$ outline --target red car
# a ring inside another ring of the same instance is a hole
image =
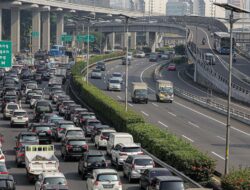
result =
[[[168,71],[176,71],[176,65],[174,64],[169,64],[167,68]]]

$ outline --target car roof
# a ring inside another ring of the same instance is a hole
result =
[[[139,147],[140,149],[140,145],[139,145],[135,143],[120,143],[118,144],[124,147]]]
[[[63,173],[59,172],[44,172],[41,174],[45,177],[65,177]]]
[[[104,156],[104,155],[102,151],[94,150],[90,150],[84,154],[89,155],[100,155]]]
[[[180,177],[174,176],[159,176],[155,178],[160,181],[179,181],[183,182],[183,181]]]
[[[18,104],[13,102],[9,102],[9,103],[6,104],[9,105],[17,105],[20,106]]]
[[[67,128],[66,131],[72,130],[76,130],[83,131],[81,128],[75,127],[69,127],[71,128]]]
[[[112,128],[107,128],[109,129],[103,128],[105,129],[101,129],[101,132],[116,132],[116,130]]]
[[[35,135],[37,134],[35,132],[27,131],[23,131],[25,132],[20,132],[19,135],[32,135],[30,134]]]
[[[25,112],[26,114],[26,110],[22,109],[17,109],[13,111],[16,112]]]
[[[113,173],[118,174],[118,172],[116,170],[112,169],[94,169],[93,172],[94,173],[98,174],[96,175],[108,173]]]
[[[119,132],[115,132],[117,133],[113,133],[112,135],[117,136],[129,136],[127,135],[132,136],[131,134],[127,133]]]
[[[154,159],[147,155],[130,155],[130,157],[132,157],[134,159],[141,159],[139,158],[152,159],[152,160]]]
[[[58,124],[74,124],[74,122],[72,121],[63,120],[60,120],[59,119]]]

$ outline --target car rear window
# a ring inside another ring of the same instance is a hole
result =
[[[27,115],[26,112],[14,112],[14,114],[12,115],[17,116],[26,116]]]
[[[79,130],[72,130],[67,132],[67,136],[70,135],[83,135],[83,131]]]
[[[65,129],[73,127],[76,127],[72,124],[67,125],[69,124],[64,124],[59,126],[61,127],[59,128]]]
[[[18,109],[18,106],[13,104],[14,105],[9,105],[8,104],[7,109],[14,109],[12,110]]]
[[[135,165],[143,166],[148,165],[153,165],[153,160],[151,159],[144,159],[140,158],[142,159],[135,159],[134,162]]]
[[[66,179],[63,177],[48,177],[50,178],[45,178],[44,181],[45,184],[56,184],[54,185],[59,184],[66,184]]]
[[[70,140],[68,143],[68,144],[73,145],[77,145],[81,146],[86,144],[86,141],[82,140]]]
[[[106,173],[108,174],[99,174],[97,177],[97,181],[118,181],[119,179],[118,175],[116,174],[110,173]]]
[[[21,139],[25,141],[35,141],[39,138],[35,135],[23,135]]]
[[[88,159],[87,157],[88,162],[100,162],[105,161],[105,159],[103,155],[88,155]]]
[[[155,171],[151,171],[150,174],[150,178],[153,178],[159,176],[172,176],[172,173],[170,171],[166,170],[159,170],[157,171],[156,169]]]
[[[46,126],[40,126],[35,128],[37,129],[35,130],[41,131],[45,131],[50,130],[50,127]]]
[[[176,189],[180,190],[184,190],[184,187],[183,182],[173,182],[165,181],[167,182],[163,181],[165,182],[161,182],[160,186],[160,190],[167,190],[165,189],[170,190],[176,190]]]
[[[127,152],[129,153],[134,152],[141,152],[141,148],[139,147],[123,147],[122,150],[122,152]]]

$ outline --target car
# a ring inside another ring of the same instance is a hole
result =
[[[30,90],[26,95],[25,98],[25,102],[26,104],[30,103],[30,99],[33,97],[31,96],[38,95],[34,92],[32,91],[34,90]]]
[[[101,122],[99,120],[95,119],[88,119],[86,120],[85,120],[82,127],[84,131],[86,136],[90,136],[95,125],[101,125]]]
[[[42,96],[43,95],[35,94],[31,96],[30,101],[30,108],[33,109],[35,105],[36,101],[41,100],[42,100]]]
[[[121,84],[120,80],[119,80],[115,78],[110,78],[107,85],[107,90],[112,91],[121,91]]]
[[[45,172],[41,173],[38,177],[38,179],[36,183],[35,184],[35,190],[40,190],[44,187],[42,186],[51,185],[67,185],[67,181],[63,173],[59,172]]]
[[[58,96],[56,103],[56,110],[59,111],[59,107],[62,103],[63,101],[70,100],[70,97],[69,96],[65,94],[62,94]]]
[[[133,58],[133,53],[132,52],[128,52],[127,55],[128,60],[132,60]]]
[[[22,146],[16,147],[15,146],[15,151],[16,155],[15,153],[16,157],[15,160],[17,167],[20,167],[25,164],[25,145]]]
[[[58,121],[56,124],[56,126],[53,131],[53,136],[57,142],[61,140],[61,139],[64,134],[63,135],[62,131],[68,128],[70,128],[75,127],[74,123],[72,121],[68,121],[62,120],[63,121]]]
[[[99,131],[98,131],[95,137],[95,145],[97,148],[98,149],[105,147],[106,149],[107,145],[107,141],[109,140],[109,136],[111,133],[115,133],[117,131],[114,129],[103,129]]]
[[[123,57],[122,60],[122,65],[126,65],[127,60],[126,57]],[[128,59],[128,65],[131,65],[131,61],[132,60]]]
[[[116,167],[118,169],[122,166],[129,155],[142,155],[143,153],[140,146],[138,144],[132,143],[118,143],[111,151],[111,161]]]
[[[150,184],[149,189],[155,189],[162,190],[171,189],[169,188],[176,190],[185,190],[184,184],[183,180],[179,177],[175,176],[158,176],[153,179],[151,185]]]
[[[17,96],[9,95],[5,95],[3,98],[3,108],[7,108],[6,107],[6,105],[9,103],[18,103],[17,100]],[[2,110],[4,113],[4,109]],[[10,114],[9,117],[6,118],[10,118]]]
[[[91,141],[94,142],[95,138],[95,136],[99,133],[97,132],[103,129],[110,129],[110,126],[109,125],[105,125],[99,124],[101,125],[94,125],[92,130],[91,133]]]
[[[45,113],[53,113],[53,110],[51,105],[49,101],[45,100],[38,100],[40,101],[36,101],[35,108],[35,114],[34,119],[35,121],[39,121]]]
[[[96,189],[100,190],[104,190],[108,189],[111,190],[122,190],[122,184],[119,175],[117,171],[113,169],[95,169],[94,171],[93,169],[93,174],[88,176],[87,183],[87,190],[94,190]]]
[[[176,71],[176,65],[173,63],[172,63],[168,65],[167,68],[168,71]]]
[[[140,179],[142,173],[147,169],[155,167],[154,166],[154,162],[153,160],[150,156],[146,155],[129,155],[125,161],[123,165],[123,171],[124,177],[127,177],[130,183],[131,183],[133,179]]]
[[[52,103],[55,104],[56,103],[59,96],[60,95],[64,94],[65,92],[61,90],[57,90],[59,91],[55,91],[52,95]]]
[[[72,110],[71,111],[70,116],[70,120],[74,122],[75,123],[76,123],[78,116],[80,113],[88,111],[86,108],[84,108],[78,107],[80,108],[76,108]]]
[[[96,67],[97,69],[101,69],[101,71],[105,71],[106,70],[106,66],[105,62],[101,61],[100,61],[96,63]]]
[[[42,74],[40,73],[36,73],[34,76],[34,80],[38,82],[40,85],[42,82]]]
[[[91,73],[91,78],[94,79],[102,79],[102,74],[101,69],[93,69]]]
[[[19,109],[19,107],[20,109],[19,104],[12,102],[8,103],[7,103],[4,109],[3,116],[4,119],[10,119],[14,111],[15,110]]]
[[[160,176],[172,176],[173,174],[166,168],[149,168],[151,169],[146,169],[141,175],[139,185],[140,183],[140,188],[143,189],[149,189],[150,184],[151,185],[154,178]]]
[[[78,174],[83,178],[81,179],[85,179],[87,174],[92,172],[94,170],[92,169],[103,168],[107,168],[108,166],[106,159],[102,152],[100,151],[89,150],[89,151],[84,153],[82,157],[80,159],[78,163]]]
[[[29,83],[28,85],[27,83],[25,90],[24,89],[24,94],[25,94],[29,93],[27,92],[30,91],[37,88],[37,86],[38,88],[37,83]]]
[[[72,128],[68,128],[61,130],[64,131],[65,131],[63,136],[62,136],[61,140],[63,143],[66,139],[67,141],[67,138],[80,137],[85,138],[85,135],[82,129],[77,127],[70,127]]]
[[[119,72],[114,72],[113,74],[112,72],[112,77],[111,78],[115,79],[120,81],[120,83],[123,83],[123,77],[121,73]]]
[[[72,104],[75,102],[71,100],[66,100],[62,102],[58,107],[59,114],[60,116],[64,116],[65,112],[66,108],[67,110],[68,105]]]
[[[164,54],[164,52],[161,56],[161,59],[166,60],[167,60],[171,57],[170,56],[169,54]]]
[[[26,132],[21,132],[17,135],[19,136],[14,137],[16,138],[16,148],[20,147],[21,146],[30,144],[35,145],[39,144],[39,139],[36,133],[34,132],[28,131],[24,131]]]
[[[52,185],[54,184],[48,184],[45,186],[41,187],[41,189],[39,190],[69,190],[69,187],[66,185],[56,184]]]
[[[53,125],[42,123],[35,123],[37,124],[32,124],[30,131],[31,129],[31,131],[36,133],[38,135],[39,139],[39,144],[45,144],[43,143],[51,144],[52,140],[52,131],[51,126]]]
[[[64,118],[66,120],[70,120],[71,119],[71,115],[77,108],[81,108],[81,105],[76,104],[74,103],[75,104],[71,104],[67,106],[67,109],[65,109]]]
[[[158,54],[154,53],[151,53],[149,57],[149,61],[152,62],[157,62],[158,60]]]
[[[96,120],[96,118],[95,113],[91,112],[83,112],[79,114],[77,118],[76,125],[79,127],[83,127],[84,123],[87,119],[92,119]]]
[[[145,57],[145,53],[142,51],[138,51],[135,53],[135,57],[140,58],[144,58]]]
[[[15,184],[17,183],[15,182],[13,176],[8,174],[4,174],[6,175],[0,175],[0,189],[9,190],[16,190]]]
[[[28,127],[29,119],[28,115],[26,111],[22,109],[17,109],[16,111],[15,109],[11,117],[10,126],[11,127],[18,126],[16,125],[21,126]]]
[[[71,158],[80,158],[83,154],[84,152],[88,151],[88,145],[85,138],[79,137],[74,137],[70,138],[69,136],[62,144],[61,149],[61,155],[65,162]]]

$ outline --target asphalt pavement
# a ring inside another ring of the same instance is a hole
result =
[[[149,122],[161,128],[169,131],[189,142],[202,151],[217,160],[217,165],[216,167],[218,171],[223,172],[224,170],[224,161],[226,124],[226,117],[206,109],[180,98],[175,96],[175,99],[173,103],[156,103],[154,90],[155,88],[155,83],[152,77],[155,67],[159,64],[150,62],[146,59],[135,59],[129,67],[129,93],[131,86],[131,82],[139,81],[143,81],[147,83],[149,87],[149,104],[133,104],[130,100],[130,94],[128,104],[130,109],[133,109],[140,114]],[[250,146],[250,127],[232,119],[231,141],[230,158],[230,167],[250,166],[249,160]],[[106,90],[107,82],[108,79],[113,72],[121,72],[125,75],[125,66],[121,65],[121,61],[114,61],[110,64],[107,64],[107,69],[102,80],[94,79],[89,79],[92,84],[103,90],[110,96],[124,104],[125,95],[124,90],[124,84],[122,92],[111,92]],[[169,75],[169,78],[175,80],[177,72],[172,72],[169,71],[163,75]]]

